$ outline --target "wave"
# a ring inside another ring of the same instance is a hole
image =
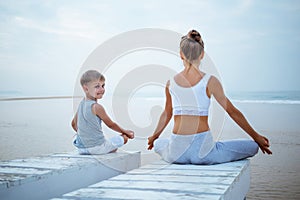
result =
[[[252,103],[269,104],[281,104],[296,105],[300,105],[300,100],[240,100],[232,99],[233,102],[238,103]]]

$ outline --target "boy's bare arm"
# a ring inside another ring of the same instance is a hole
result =
[[[110,119],[110,118],[105,111],[105,109],[99,104],[94,104],[93,107],[93,113],[97,115],[106,125],[107,126],[111,129],[115,131],[126,135],[130,138],[134,138],[133,131],[130,130],[126,130],[121,127],[116,123]]]
[[[77,124],[77,111],[71,123],[72,127],[75,132],[77,132],[78,129]]]

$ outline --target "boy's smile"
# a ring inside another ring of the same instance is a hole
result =
[[[88,84],[84,86],[84,90],[88,99],[94,100],[101,99],[103,96],[105,92],[105,81],[98,80],[96,81],[92,81],[88,83]]]

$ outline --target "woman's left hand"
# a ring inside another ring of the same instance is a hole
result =
[[[264,154],[266,153],[268,154],[272,154],[272,152],[269,148],[270,146],[269,141],[266,137],[259,135],[255,140],[255,141],[259,146],[261,150]]]

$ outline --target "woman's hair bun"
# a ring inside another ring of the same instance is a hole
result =
[[[204,44],[202,40],[201,36],[199,32],[193,29],[194,30],[190,30],[187,35],[186,35],[181,38],[180,47],[181,52],[184,54],[185,58],[189,63],[193,63],[196,59],[198,59],[204,49]]]
[[[195,40],[197,42],[201,43],[202,39],[201,41],[201,36],[199,32],[195,30],[191,30],[188,34],[188,37]]]

